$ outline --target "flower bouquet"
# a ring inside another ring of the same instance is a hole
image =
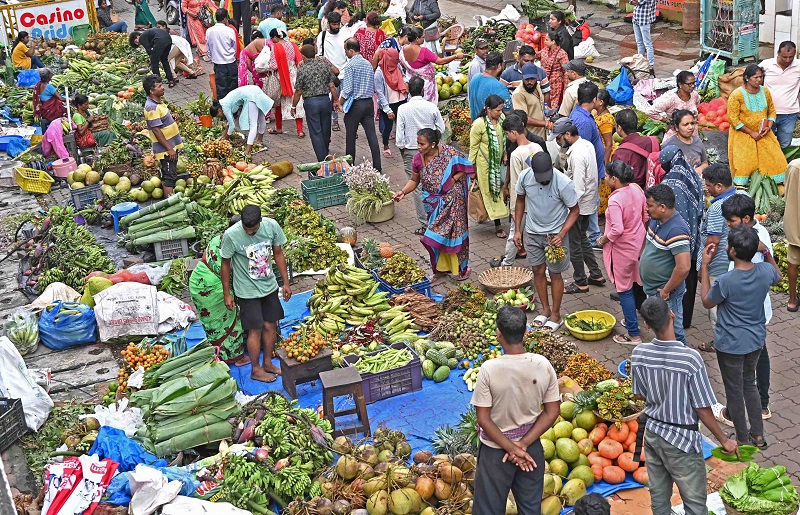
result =
[[[349,189],[347,205],[348,213],[357,226],[367,222],[377,223],[391,219],[394,213],[392,197],[388,177],[374,168],[371,162],[365,160],[360,164],[352,166],[344,171],[343,178]]]

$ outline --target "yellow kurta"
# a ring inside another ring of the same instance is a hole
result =
[[[470,144],[469,159],[475,166],[477,181],[486,210],[491,220],[501,220],[509,216],[509,208],[501,194],[495,202],[491,196],[489,186],[489,141],[484,117],[480,117],[473,122],[470,133]],[[505,135],[500,122],[492,128],[496,130],[499,147],[498,158],[502,160],[505,154]],[[505,173],[501,171],[501,181],[505,182]]]
[[[748,185],[752,172],[758,169],[762,175],[770,176],[778,184],[783,183],[787,162],[776,136],[771,130],[757,141],[739,129],[746,127],[752,131],[759,132],[765,119],[776,121],[776,111],[769,89],[762,87],[764,95],[748,93],[741,87],[733,91],[728,100],[728,117],[730,125],[728,147],[730,168],[736,185]]]

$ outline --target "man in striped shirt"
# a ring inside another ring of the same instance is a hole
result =
[[[183,147],[182,140],[179,129],[164,99],[164,87],[159,75],[149,75],[143,79],[143,88],[148,97],[144,106],[144,113],[155,158],[160,161],[160,174],[165,196],[170,196],[177,182],[177,151]]]
[[[706,471],[702,450],[702,436],[699,431],[698,418],[720,443],[726,453],[738,453],[738,444],[725,436],[713,415],[711,407],[716,401],[703,360],[697,351],[676,340],[673,321],[675,317],[666,301],[657,295],[646,299],[639,311],[646,324],[656,335],[655,340],[637,345],[632,353],[632,391],[637,397],[646,401],[645,411],[640,421],[644,418],[644,448],[649,479],[652,514],[657,515],[670,515],[673,482],[677,484],[687,515],[706,515]],[[637,434],[637,449],[640,441]]]

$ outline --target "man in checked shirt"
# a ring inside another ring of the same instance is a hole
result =
[[[641,447],[643,437],[651,500],[651,507],[653,515],[669,515],[672,510],[670,501],[674,482],[678,486],[686,515],[707,515],[706,471],[702,448],[702,436],[699,430],[698,418],[721,444],[724,452],[738,455],[738,443],[726,437],[715,419],[711,407],[716,401],[703,360],[697,351],[676,340],[674,329],[673,316],[667,303],[659,295],[647,299],[641,306],[640,313],[647,326],[654,331],[656,338],[651,342],[644,342],[636,346],[632,353],[632,391],[638,398],[647,401],[644,413],[640,416],[636,444],[637,453]]]

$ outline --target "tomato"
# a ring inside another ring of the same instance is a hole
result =
[[[730,123],[726,121],[720,123],[719,128],[722,131],[728,131],[730,127]]]

